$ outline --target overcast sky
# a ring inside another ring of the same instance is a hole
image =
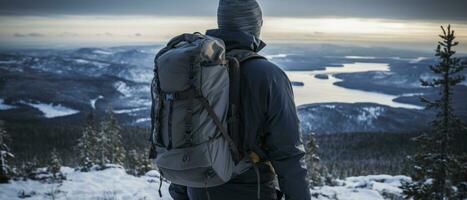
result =
[[[264,9],[265,14],[269,16],[304,17],[353,17],[426,20],[467,20],[467,0],[259,0]],[[38,15],[42,16],[47,15],[141,15],[210,16],[215,15],[218,0],[0,0],[0,15]]]
[[[142,43],[163,42],[180,33],[185,32],[203,31],[210,28],[216,28],[216,11],[219,0],[0,0],[0,47],[5,45],[57,43],[64,44],[73,43],[85,45],[96,45],[100,43]],[[336,43],[343,42],[366,44],[404,44],[408,46],[426,48],[435,45],[440,25],[453,24],[458,34],[458,39],[463,43],[467,43],[467,0],[260,0],[265,18],[265,23],[262,37],[268,41],[286,41]]]

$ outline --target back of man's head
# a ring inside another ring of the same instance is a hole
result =
[[[261,32],[261,28],[263,24],[262,16],[262,12],[260,7],[256,0],[220,0],[218,10],[218,25],[219,29],[223,30],[232,31],[241,31],[246,32],[255,36],[259,38]]]

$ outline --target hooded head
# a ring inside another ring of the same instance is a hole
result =
[[[261,28],[263,23],[262,16],[262,12],[260,7],[256,0],[220,0],[218,11],[218,25],[219,29],[223,30],[232,31],[242,31],[250,34],[255,36],[259,38],[261,32]]]

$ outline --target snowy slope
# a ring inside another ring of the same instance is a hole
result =
[[[160,199],[157,191],[159,184],[159,173],[156,171],[149,171],[146,176],[138,177],[126,174],[123,168],[112,168],[101,171],[85,172],[78,172],[71,168],[66,167],[62,167],[62,172],[66,175],[67,179],[59,186],[56,184],[43,183],[39,181],[14,181],[10,184],[0,184],[0,199],[7,200],[21,199],[19,196],[23,194],[32,196],[26,199],[34,200],[51,199],[50,192],[55,191],[55,199],[62,200],[70,199],[77,200],[84,199],[88,200],[111,199],[134,200],[153,200]],[[168,183],[164,183],[162,187],[163,195],[162,200],[171,200],[168,190]]]
[[[416,131],[425,129],[429,121],[433,117],[433,113],[425,110],[395,108],[383,105],[371,103],[318,103],[316,104],[303,105],[298,108],[298,113],[303,131],[303,133],[307,133],[314,132],[318,134],[329,133],[373,132],[393,132]]]
[[[339,186],[326,186],[313,189],[311,192],[313,199],[318,200],[328,200],[332,199],[339,200],[374,200],[397,199],[402,199],[402,190],[398,187],[400,187],[402,182],[410,182],[411,180],[409,177],[403,176],[375,175],[368,175],[370,176],[349,177],[344,180],[339,180]]]
[[[0,199],[10,200],[21,199],[20,195],[31,196],[26,199],[34,200],[53,199],[50,194],[55,192],[55,199],[63,200],[70,199],[76,200],[85,199],[95,200],[110,199],[135,200],[171,200],[168,190],[168,183],[164,182],[162,186],[163,197],[160,198],[157,191],[159,184],[159,173],[156,171],[150,171],[145,176],[137,177],[126,174],[123,168],[111,168],[101,171],[83,172],[79,172],[67,167],[62,167],[62,172],[67,178],[61,185],[29,180],[27,181],[13,181],[9,184],[0,184]],[[350,177],[343,180],[338,180],[338,186],[327,186],[316,188],[310,191],[314,200],[376,200],[393,199],[401,196],[401,191],[398,187],[400,186],[402,181],[410,181],[410,178],[404,176],[372,175],[373,176]]]

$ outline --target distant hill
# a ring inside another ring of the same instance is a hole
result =
[[[336,103],[325,103],[321,104],[312,104],[300,106],[298,111],[301,122],[303,133],[307,133],[314,132],[318,134],[331,133],[371,132],[406,132],[423,130],[428,127],[430,121],[434,115],[433,113],[425,110],[394,108],[387,106],[371,103],[358,103],[354,104]]]

